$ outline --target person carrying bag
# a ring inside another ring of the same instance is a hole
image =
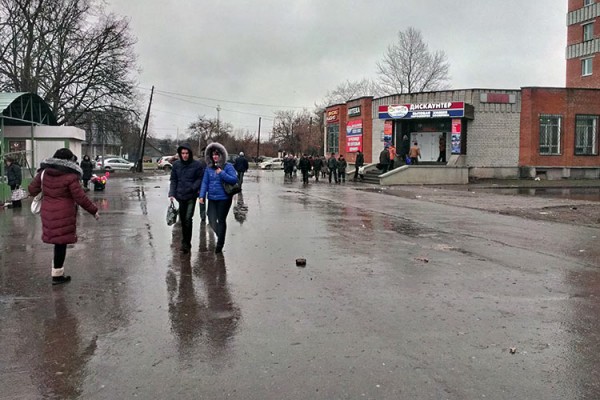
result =
[[[209,201],[207,212],[207,216],[211,227],[217,236],[217,243],[215,249],[215,253],[221,253],[224,245],[227,226],[226,221],[232,202],[233,196],[226,192],[225,185],[234,185],[238,182],[236,172],[232,164],[226,162],[228,155],[227,151],[224,146],[219,143],[215,142],[208,145],[205,152],[205,158],[208,166],[204,174],[199,195],[199,200],[200,204],[204,204],[207,198]]]

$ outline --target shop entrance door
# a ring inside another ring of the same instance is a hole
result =
[[[427,162],[436,161],[439,155],[439,140],[440,132],[412,132],[410,138],[411,136],[411,147],[415,141],[418,142],[421,152],[421,157],[420,161]]]

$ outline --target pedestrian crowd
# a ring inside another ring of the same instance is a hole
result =
[[[99,220],[98,208],[87,196],[89,182],[93,182],[95,190],[103,190],[109,175],[99,176],[93,174],[94,164],[86,154],[79,165],[76,156],[68,148],[60,148],[52,157],[42,161],[26,192],[21,188],[22,180],[21,166],[14,157],[5,158],[7,181],[12,190],[10,208],[21,208],[23,197],[42,195],[40,211],[42,226],[42,241],[54,246],[51,272],[52,284],[58,284],[70,281],[71,277],[65,274],[64,265],[68,245],[77,242],[77,205]],[[235,211],[236,219],[245,218],[245,207],[240,192],[249,164],[242,151],[232,164],[228,162],[228,153],[225,147],[216,141],[207,146],[202,157],[195,160],[191,145],[183,144],[177,148],[178,158],[172,165],[168,197],[172,205],[177,200],[182,233],[180,252],[186,254],[190,252],[193,233],[193,220],[196,204],[199,203],[201,223],[205,224],[208,216],[208,223],[217,237],[215,254],[223,251],[227,229],[226,221],[233,202],[233,194],[240,193],[241,202]],[[311,177],[317,181],[327,178],[329,183],[346,183],[348,163],[343,154],[332,153],[328,157],[303,154],[299,159],[290,153],[283,159],[285,179],[293,179],[300,169],[303,185],[308,184]],[[419,163],[421,152],[416,140],[411,146],[408,136],[404,135],[398,149],[392,145],[385,145],[379,156],[378,169],[385,173],[402,165]],[[353,181],[362,180],[361,170],[365,162],[363,153],[359,150],[355,153]],[[445,162],[446,143],[445,134],[439,137],[439,161]]]

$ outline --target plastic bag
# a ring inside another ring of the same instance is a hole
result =
[[[27,198],[28,196],[27,192],[22,188],[18,188],[14,190],[13,190],[11,194],[11,201],[17,201],[22,200]]]
[[[173,202],[171,202],[169,207],[168,208],[166,217],[166,221],[169,226],[170,226],[176,223],[178,214],[178,210],[175,206]]]

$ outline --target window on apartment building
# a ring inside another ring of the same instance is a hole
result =
[[[335,153],[339,153],[339,125],[338,124],[334,125],[327,125],[327,154]]]
[[[587,76],[592,75],[593,66],[592,61],[594,59],[590,58],[584,58],[586,59],[582,59],[582,76]]]
[[[586,6],[590,5],[594,3],[594,0],[584,0],[584,6]]]
[[[575,155],[598,155],[598,122],[599,118],[598,116],[584,115],[578,115],[576,118],[575,143]]]
[[[583,26],[583,41],[588,41],[593,39],[594,37],[594,23],[588,23],[584,25]]]
[[[555,155],[560,154],[560,145],[561,123],[561,116],[557,115],[540,115],[540,155]]]

